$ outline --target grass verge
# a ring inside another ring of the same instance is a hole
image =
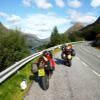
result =
[[[54,55],[62,50],[59,48],[57,48],[52,52],[53,54]]]

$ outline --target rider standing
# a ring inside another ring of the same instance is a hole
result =
[[[67,47],[66,45],[62,52],[62,58],[66,57],[67,55],[71,54],[71,56],[75,56],[75,50],[73,48],[71,43],[69,43],[68,45],[67,43]]]

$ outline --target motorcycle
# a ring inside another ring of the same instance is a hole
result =
[[[66,63],[65,64],[70,67],[71,67],[72,63],[71,64],[72,56],[70,55],[71,54],[67,55]]]
[[[44,69],[46,68],[39,68],[38,71],[38,75],[40,79],[40,84],[43,90],[47,90],[49,87],[49,75],[51,74],[47,73],[48,72]]]
[[[72,63],[71,64],[72,56],[73,55],[69,54],[67,55],[62,53],[61,56],[63,60],[64,58],[64,64],[67,66],[71,67]]]
[[[41,67],[41,66],[37,68],[37,66],[33,66],[32,68],[32,72],[35,73],[37,73],[39,81],[39,83],[40,85],[43,90],[47,90],[49,87],[49,79],[51,75],[49,70],[47,70],[47,66],[46,65],[44,66]]]

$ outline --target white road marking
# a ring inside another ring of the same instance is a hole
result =
[[[77,60],[81,60],[80,59],[77,55],[76,58]]]
[[[100,58],[100,54],[98,57]]]
[[[81,60],[81,62],[84,66],[88,67],[88,65],[84,62]]]
[[[84,49],[85,51],[90,53],[91,52],[87,49]]]
[[[77,56],[76,57],[77,59],[81,61],[81,62],[84,66],[88,67],[88,65],[84,62]],[[94,70],[92,68],[91,70],[96,76],[100,77],[100,74]],[[99,57],[100,57],[100,56],[99,55]]]
[[[93,73],[99,77],[100,77],[100,74],[93,70],[92,71]]]
[[[95,53],[92,52],[88,49],[84,47],[82,46],[84,45],[81,45],[81,49],[82,49],[88,53],[93,54],[91,55],[95,55],[95,56],[100,58],[100,54],[98,57]],[[91,47],[91,49],[95,49],[93,48]]]
[[[85,48],[81,45],[81,48],[85,50],[87,52],[91,52],[89,50]]]
[[[84,66],[88,67],[89,66],[78,57],[76,57],[79,61],[80,59],[80,61]]]

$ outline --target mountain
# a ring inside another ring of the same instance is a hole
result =
[[[100,16],[95,22],[89,25],[88,25],[80,30],[80,33],[84,36],[86,40],[92,40],[96,38],[96,35],[100,34]]]
[[[89,25],[88,25],[80,30],[80,34],[87,40],[94,41],[93,44],[95,46],[96,46],[100,47],[100,17],[98,17],[98,19],[93,23]]]
[[[37,47],[48,43],[50,39],[49,38],[45,39],[39,39],[36,35],[32,34],[25,34],[25,38],[27,39],[27,42],[30,48],[36,48]]]
[[[96,21],[95,23],[99,23],[100,25],[100,16]]]
[[[32,34],[28,34],[21,32],[25,37],[27,43],[30,48],[34,48],[48,43],[50,39],[49,38],[45,39],[39,39],[36,35]],[[12,31],[12,29],[7,29],[0,21],[0,31],[4,31],[2,32],[5,33],[5,34],[9,32],[10,31]]]
[[[81,29],[80,30],[80,31],[93,30],[93,29],[96,25],[98,27],[100,24],[100,16],[94,23],[90,24],[85,27]]]
[[[85,26],[81,23],[77,23],[74,25],[64,33],[68,36],[68,38],[69,40],[74,42],[75,41],[84,40],[84,39],[89,41],[93,41],[93,45],[98,46],[100,47],[100,17],[98,17],[98,18],[95,22],[84,27]]]
[[[83,28],[85,26],[81,23],[78,22],[76,23],[64,33],[68,35],[69,35],[69,34],[77,31]]]
[[[6,29],[6,27],[4,27],[4,26],[0,21],[0,29]]]
[[[9,31],[0,21],[0,30],[6,33],[7,32]]]

